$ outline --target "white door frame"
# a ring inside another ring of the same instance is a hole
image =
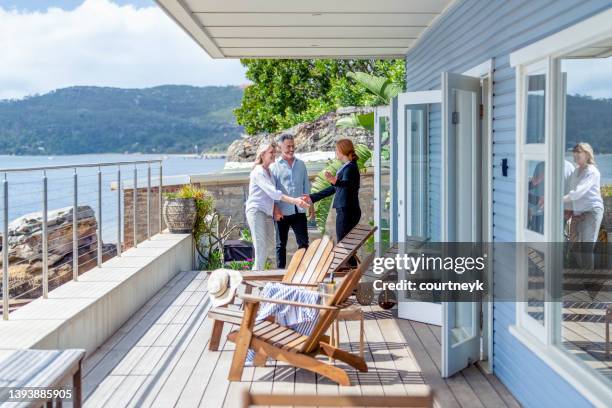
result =
[[[397,203],[398,225],[398,232],[397,243],[406,242],[406,237],[411,229],[411,219],[409,215],[410,203],[410,189],[407,184],[411,179],[411,170],[409,165],[411,158],[408,152],[410,144],[408,139],[409,135],[406,131],[405,105],[428,105],[442,102],[441,90],[409,92],[399,94],[397,98],[397,105],[394,109],[397,113],[397,122],[398,162],[397,193]],[[405,319],[413,320],[441,326],[442,322],[442,305],[438,303],[421,302],[417,301],[413,302],[398,301],[398,316]],[[429,126],[426,120],[423,126]]]
[[[464,72],[463,75],[481,78],[483,85],[482,102],[484,107],[482,121],[482,148],[481,152],[482,164],[482,224],[482,241],[493,245],[493,199],[492,195],[493,183],[492,173],[493,163],[493,140],[492,133],[494,74],[494,59],[490,59]],[[493,298],[492,287],[489,287],[489,301],[484,303],[482,308],[483,318],[482,336],[483,334],[482,354],[479,364],[487,373],[493,373],[492,355],[493,351]],[[493,282],[493,256],[489,253],[486,269],[489,275],[487,280],[491,285]]]

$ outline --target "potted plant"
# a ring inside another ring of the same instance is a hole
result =
[[[185,185],[178,191],[164,194],[165,200],[163,206],[163,217],[166,225],[171,233],[191,233],[195,226],[197,217],[196,196],[196,189],[189,185]]]

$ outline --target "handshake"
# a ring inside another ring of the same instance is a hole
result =
[[[314,219],[315,214],[313,202],[308,194],[304,194],[300,197],[290,198],[290,202],[298,207],[308,209],[308,217]],[[282,212],[278,206],[274,206],[273,215],[274,220],[278,221],[283,218]]]

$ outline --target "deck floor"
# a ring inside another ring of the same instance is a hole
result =
[[[518,407],[517,402],[495,376],[485,374],[473,366],[447,380],[440,378],[440,331],[437,327],[395,318],[394,314],[374,306],[365,308],[366,358],[370,370],[366,374],[349,370],[353,387],[340,387],[326,379],[303,370],[297,370],[284,364],[268,362],[266,367],[246,367],[242,382],[229,382],[227,378],[234,348],[232,343],[223,340],[221,351],[213,352],[207,350],[211,329],[211,320],[206,318],[208,307],[205,273],[195,271],[180,273],[170,282],[94,353],[84,362],[84,389],[85,407],[205,407],[209,408],[239,406],[241,391],[246,388],[258,393],[293,394],[319,394],[402,395],[430,384],[434,392],[435,407]],[[341,324],[341,347],[358,353],[359,346],[359,322],[351,321]]]

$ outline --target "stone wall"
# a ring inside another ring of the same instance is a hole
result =
[[[249,172],[237,172],[233,173],[190,176],[192,183],[197,186],[208,190],[216,200],[216,209],[220,213],[222,224],[231,216],[231,224],[238,224],[247,227],[244,211],[244,204],[248,195]],[[366,223],[373,220],[373,195],[374,191],[373,180],[373,169],[369,169],[366,173],[361,175],[360,203],[362,214],[361,222]],[[131,247],[133,243],[133,189],[127,187],[124,191],[124,247]],[[140,243],[146,238],[146,227],[147,223],[146,208],[146,201],[147,193],[146,188],[137,188],[137,238]],[[151,233],[154,234],[158,232],[159,214],[158,188],[151,188]],[[335,211],[331,210],[327,226],[327,234],[335,238]],[[163,192],[169,192],[176,191],[181,188],[181,184],[163,186]],[[290,234],[289,251],[291,252],[294,248],[293,234]],[[313,229],[310,234],[311,240],[321,235]],[[309,173],[311,180],[315,178],[316,172]]]

